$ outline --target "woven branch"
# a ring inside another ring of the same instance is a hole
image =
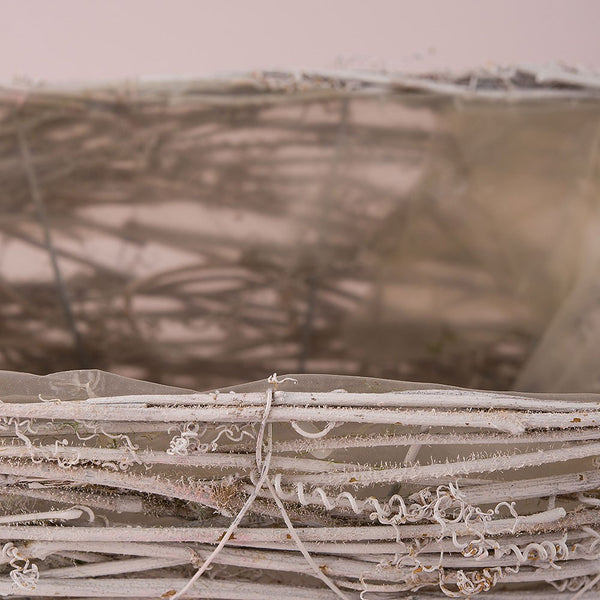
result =
[[[430,598],[483,596],[505,600],[517,597],[530,585],[546,586],[549,598],[589,597],[600,567],[600,477],[592,465],[600,452],[596,416],[600,417],[599,397],[591,395],[541,397],[422,387],[377,393],[356,391],[362,382],[347,378],[351,391],[325,392],[318,378],[301,379],[299,384],[273,376],[250,391],[117,395],[75,400],[64,399],[6,398],[0,405],[0,469],[4,501],[0,524],[0,538],[4,540],[2,594],[45,596],[239,598],[235,589],[244,589],[247,598],[274,593],[280,598],[367,598],[409,597]],[[504,433],[506,423],[519,424],[519,432]],[[320,391],[305,389],[310,380]],[[472,454],[473,443],[479,443],[479,454]]]

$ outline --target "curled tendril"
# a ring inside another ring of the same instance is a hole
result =
[[[476,595],[482,592],[486,592],[496,585],[503,575],[501,567],[494,567],[466,572],[462,569],[457,571],[455,576],[456,578],[455,584],[458,590],[452,590],[447,587],[447,577],[442,568],[440,571],[439,585],[440,589],[446,596],[454,598],[465,597]]]
[[[328,422],[324,429],[318,432],[314,433],[308,432],[301,427],[296,421],[292,420],[290,424],[295,431],[302,436],[306,438],[313,439],[318,439],[323,437],[329,433],[330,431],[339,424],[335,422]]]
[[[30,591],[35,590],[39,579],[39,573],[37,565],[24,558],[19,552],[17,547],[11,542],[7,542],[2,549],[2,555],[9,563],[12,569],[9,575],[14,585],[19,588]]]
[[[133,443],[128,435],[122,433],[113,435],[106,432],[101,428],[99,428],[100,433],[111,439],[118,440],[124,440],[128,449],[135,451],[139,449],[139,446],[134,444]]]
[[[178,455],[182,456],[194,452],[206,453],[217,449],[219,440],[223,438],[233,442],[239,442],[247,437],[255,441],[256,437],[254,429],[254,424],[240,426],[236,424],[225,424],[219,425],[215,428],[216,434],[213,438],[203,441],[208,432],[208,425],[201,426],[197,423],[190,422],[185,424],[183,428],[169,428],[168,433],[172,433],[174,430],[179,432],[174,436],[170,442],[170,447],[165,451],[171,455]]]
[[[286,381],[290,381],[297,385],[298,381],[298,380],[294,378],[289,377],[285,377],[282,379],[278,379],[277,373],[273,373],[272,375],[267,378],[267,382],[275,385],[286,382]]]

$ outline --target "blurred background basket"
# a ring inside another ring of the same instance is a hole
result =
[[[598,268],[600,235],[599,206],[600,79],[570,70],[543,72],[525,68],[470,73],[461,77],[411,77],[358,73],[258,73],[195,81],[143,81],[91,87],[13,87],[0,89],[0,368],[37,373],[92,366],[125,375],[193,389],[207,389],[260,378],[274,371],[351,374],[439,382],[478,388],[571,391],[600,389],[594,347],[600,328]]]

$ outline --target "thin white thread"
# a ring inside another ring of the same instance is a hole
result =
[[[316,564],[297,534],[281,500],[278,496],[270,480],[267,477],[266,482],[280,511],[292,538],[300,551],[319,579],[321,579],[336,595],[344,600],[350,600],[348,596],[341,591],[335,584]]]
[[[246,513],[255,500],[267,479],[272,455],[272,424],[267,424],[272,402],[273,392],[272,388],[269,388],[266,393],[266,400],[265,409],[259,432],[257,436],[256,451],[256,460],[260,475],[254,489],[224,534],[217,546],[194,575],[181,590],[172,596],[172,600],[176,600],[186,593],[208,568],[216,557],[224,547],[231,537]],[[266,457],[263,460],[262,453],[262,441],[264,436],[265,428],[267,428],[267,442],[268,444]]]
[[[263,458],[262,460],[263,442],[264,434],[267,423],[267,420],[271,409],[273,397],[273,389],[268,387],[266,394],[266,402],[264,414],[259,429],[256,439],[256,462],[259,473],[262,467]]]

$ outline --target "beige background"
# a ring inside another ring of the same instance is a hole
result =
[[[280,1],[276,0],[233,1],[193,0],[0,0],[0,80],[4,81],[23,76],[54,81],[115,79],[145,75],[192,76],[232,70],[277,67],[366,67],[410,70],[461,69],[492,63],[542,63],[561,60],[568,63],[600,68],[600,3],[596,0],[456,0],[450,1],[328,0]]]

